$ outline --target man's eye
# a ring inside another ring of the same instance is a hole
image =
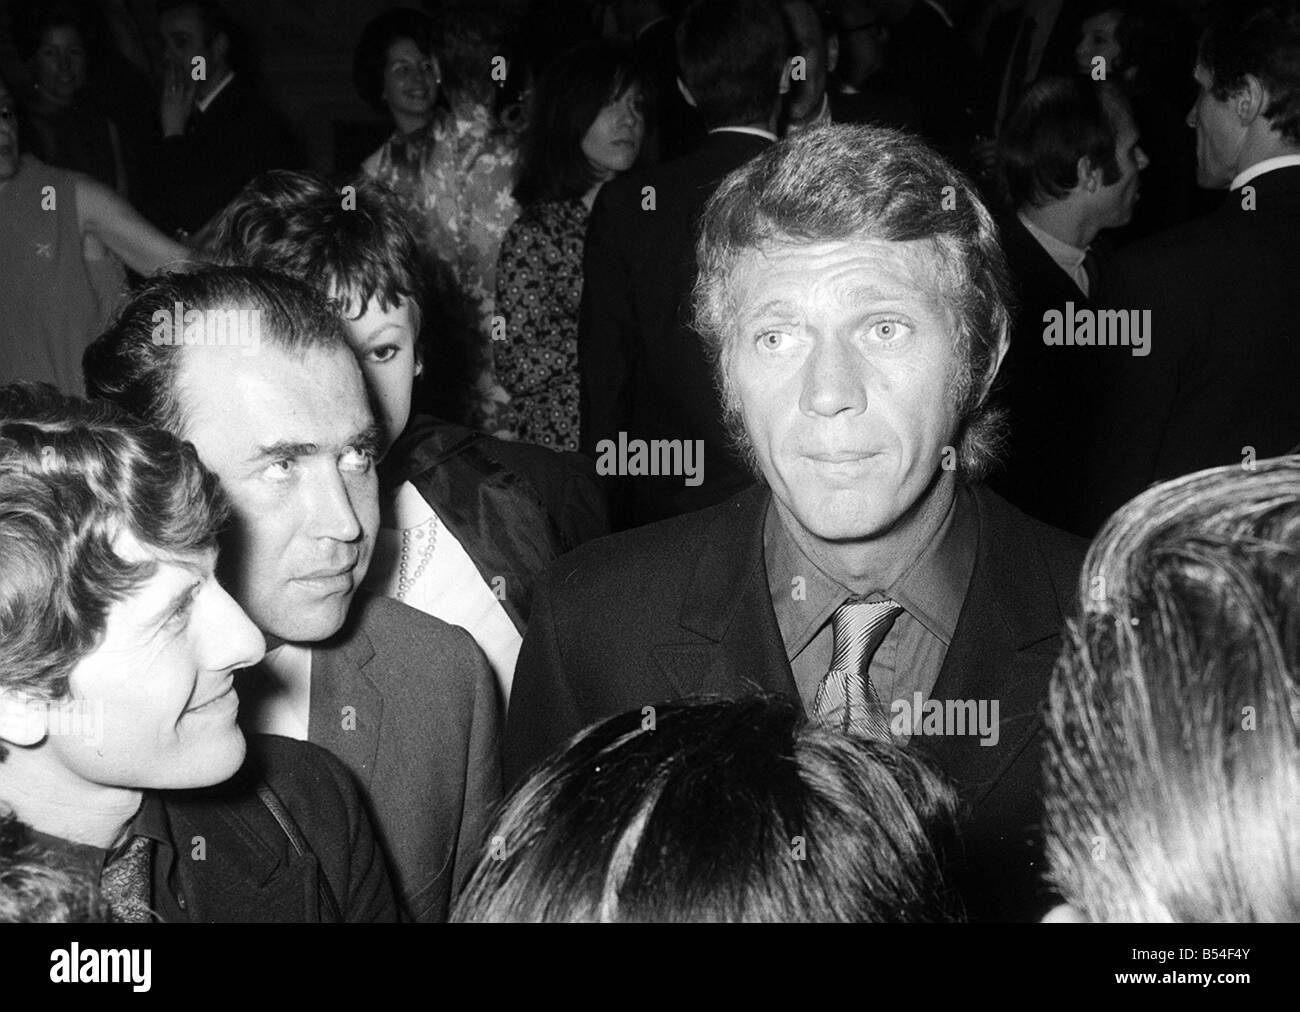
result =
[[[882,320],[874,323],[868,333],[876,340],[883,343],[891,343],[904,337],[911,332],[911,326],[899,320]]]
[[[788,344],[789,334],[783,331],[767,331],[760,334],[755,341],[761,350],[774,351],[780,350]]]
[[[267,464],[261,475],[270,482],[284,482],[292,475],[294,462],[289,459],[280,459]]]
[[[367,357],[370,361],[381,364],[391,361],[398,354],[399,348],[395,345],[384,345],[370,349],[367,353]]]
[[[344,469],[365,473],[373,466],[374,458],[372,451],[368,449],[350,446],[345,448],[340,458],[340,466]]]

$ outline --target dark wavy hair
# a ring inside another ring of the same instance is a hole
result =
[[[18,383],[0,388],[0,684],[49,701],[66,696],[71,669],[103,640],[107,611],[156,573],[157,561],[126,562],[113,547],[119,538],[128,535],[161,560],[191,556],[212,550],[229,510],[215,478],[202,466],[192,446],[159,429],[142,424],[111,405],[71,398],[44,384]]]
[[[731,438],[756,474],[758,466],[730,379],[736,317],[731,279],[743,255],[775,245],[863,239],[930,242],[937,256],[939,282],[955,319],[957,365],[949,389],[961,420],[956,473],[966,481],[978,479],[993,462],[1002,439],[1003,416],[987,402],[1002,348],[1008,340],[1009,278],[995,223],[970,181],[914,135],[881,127],[830,126],[806,130],[780,142],[727,177],[706,205],[697,243],[698,278],[694,293],[695,323],[713,359]],[[954,201],[942,199],[950,187]]]
[[[1300,0],[1234,0],[1219,5],[1217,13],[1201,39],[1198,60],[1209,71],[1214,98],[1223,101],[1240,88],[1249,74],[1258,78],[1269,91],[1270,102],[1263,114],[1272,127],[1291,143],[1300,145]]]
[[[513,196],[523,205],[541,200],[563,200],[582,196],[597,182],[591,166],[581,148],[582,140],[604,105],[621,98],[631,87],[638,86],[644,99],[649,93],[630,48],[613,41],[588,41],[566,51],[545,69],[533,94],[522,152],[520,174]]]
[[[489,845],[452,916],[452,921],[749,921],[919,922],[950,919],[949,897],[941,883],[942,854],[949,845],[955,797],[938,775],[907,749],[807,724],[797,701],[753,696],[739,701],[681,701],[635,710],[593,725],[534,773],[509,800],[488,834]]]
[[[1111,518],[1090,547],[1079,579],[1080,613],[1069,620],[1065,642],[1050,684],[1044,769],[1046,850],[1051,877],[1065,900],[1092,921],[1227,923],[1300,920],[1300,520],[1300,455],[1205,470],[1154,486],[1133,499]]]
[[[1012,206],[1039,205],[1065,197],[1078,184],[1078,163],[1081,158],[1102,171],[1103,182],[1109,186],[1121,177],[1116,151],[1117,135],[1116,112],[1129,104],[1116,84],[1077,75],[1046,77],[1034,82],[1017,104],[998,140],[998,164]]]

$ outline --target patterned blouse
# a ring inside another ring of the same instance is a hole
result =
[[[440,112],[427,128],[410,135],[393,134],[363,165],[366,174],[388,184],[407,202],[418,225],[416,238],[458,287],[457,294],[469,303],[476,321],[477,410],[470,424],[487,428],[504,395],[492,375],[490,341],[494,328],[500,332],[495,305],[496,269],[501,240],[520,211],[511,194],[514,185],[517,152],[512,135],[496,127],[489,110],[479,104],[460,104],[454,113]]]
[[[582,258],[588,211],[581,199],[558,201],[540,201],[527,207],[521,217],[509,228],[502,244],[497,274],[496,304],[505,321],[504,339],[494,345],[497,376],[511,398],[499,417],[502,427],[521,440],[560,450],[577,450],[579,431],[579,387],[577,363],[577,330],[583,278]]]

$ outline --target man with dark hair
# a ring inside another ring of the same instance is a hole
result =
[[[507,804],[490,832],[497,848],[484,854],[452,917],[461,922],[812,922],[919,923],[952,919],[940,871],[955,815],[955,795],[928,763],[896,745],[842,734],[809,721],[791,699],[753,697],[737,701],[691,701],[656,705],[649,721],[641,708],[599,722],[532,776]]]
[[[831,126],[794,135],[727,177],[708,204],[698,242],[697,326],[716,365],[729,431],[761,483],[714,508],[585,545],[559,562],[542,590],[520,656],[504,747],[508,780],[514,784],[576,730],[603,716],[695,693],[739,697],[758,688],[798,700],[809,714],[876,737],[910,741],[955,780],[965,811],[961,892],[971,916],[987,919],[1034,917],[1046,908],[1039,884],[1039,711],[1082,550],[1078,540],[1028,518],[979,483],[998,445],[998,419],[986,400],[1009,339],[1005,268],[993,220],[963,176],[912,136],[890,130]]]
[[[1090,548],[1080,579],[1080,613],[1069,621],[1067,640],[1051,682],[1046,759],[1046,838],[1051,877],[1068,905],[1052,911],[1051,921],[1224,923],[1300,921],[1300,716],[1297,660],[1300,648],[1300,457],[1292,456],[1206,470],[1149,488],[1114,515]]]
[[[792,60],[791,81],[782,116],[783,133],[832,122],[828,85],[829,75],[834,72],[838,59],[839,48],[837,35],[828,32],[823,13],[809,0],[783,0],[782,6],[790,42]]]
[[[1300,136],[1300,0],[1253,0],[1225,5],[1202,37],[1195,75],[1201,91],[1186,120],[1197,134],[1198,180],[1203,187],[1230,190],[1218,211],[1125,249],[1103,279],[1103,301],[1109,309],[1150,312],[1150,355],[1119,358],[1095,430],[1099,441],[1091,459],[1089,509],[1094,525],[1147,484],[1212,466],[1282,454],[1300,441],[1300,341],[1295,338],[1300,312]]]
[[[339,307],[350,344],[360,364],[384,430],[381,495],[380,557],[370,569],[367,585],[470,632],[491,663],[504,701],[508,701],[516,657],[526,628],[535,584],[554,559],[585,541],[608,532],[602,497],[587,459],[527,444],[502,441],[412,410],[412,383],[423,369],[422,332],[424,286],[419,251],[399,200],[381,184],[363,177],[347,187],[350,199],[317,175],[276,170],[252,182],[219,218],[209,252],[221,261],[266,268],[312,284]],[[433,531],[415,563],[409,561],[413,532]]]
[[[218,580],[216,541],[229,509],[214,477],[202,467],[193,447],[104,403],[86,404],[39,384],[0,387],[0,895],[0,920],[63,917],[125,921],[292,921],[395,920],[391,885],[361,798],[344,765],[312,744],[240,733],[235,673],[263,658],[264,638]]]
[[[1101,260],[1092,244],[1104,230],[1121,227],[1130,221],[1139,195],[1141,172],[1148,164],[1128,102],[1116,85],[1078,75],[1042,79],[1029,89],[1005,127],[999,145],[999,162],[1014,212],[999,222],[1017,301],[1010,348],[999,379],[1000,396],[1010,415],[1009,448],[990,484],[1027,513],[1056,526],[1076,530],[1087,525],[1077,514],[1080,499],[1078,462],[1088,442],[1075,434],[1094,408],[1101,357],[1110,353],[1099,345],[1068,346],[1053,338],[1053,319],[1059,336],[1064,320],[1092,310]]]
[[[294,159],[287,136],[262,98],[232,64],[232,29],[230,21],[214,0],[166,0],[158,5],[158,28],[164,47],[164,82],[160,109],[162,138],[144,210],[165,233],[196,234],[254,175],[272,168],[290,167]]]
[[[467,876],[489,812],[500,794],[497,692],[490,667],[468,633],[390,599],[357,594],[370,564],[380,518],[376,461],[384,440],[372,414],[362,372],[347,342],[342,321],[323,297],[302,283],[260,269],[224,267],[152,278],[123,308],[113,327],[91,346],[84,361],[88,392],[192,442],[233,503],[234,523],[224,541],[223,574],[233,594],[273,644],[263,663],[240,683],[245,728],[318,743],[339,757],[358,777],[391,864],[406,914],[422,921],[445,919],[451,896]]]
[[[643,172],[630,172],[602,188],[592,209],[584,252],[584,281],[578,340],[581,406],[580,448],[598,459],[608,447],[637,440],[663,440],[704,447],[702,473],[686,485],[681,475],[653,475],[620,468],[610,480],[616,528],[647,522],[717,503],[751,480],[727,446],[717,394],[697,334],[688,322],[690,293],[695,275],[692,241],[702,207],[720,179],[774,142],[782,95],[788,86],[787,39],[776,0],[716,0],[693,5],[678,29],[678,55],[684,86],[710,132],[702,145],[688,156]]]

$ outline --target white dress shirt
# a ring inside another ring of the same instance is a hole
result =
[[[1229,188],[1231,190],[1237,190],[1259,176],[1278,169],[1296,166],[1300,166],[1300,153],[1290,155],[1278,156],[1261,161],[1251,166],[1240,173],[1234,178]]]

